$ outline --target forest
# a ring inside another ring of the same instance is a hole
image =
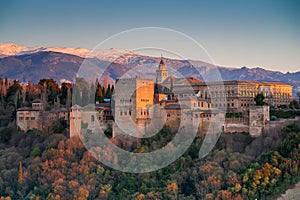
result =
[[[300,131],[299,124],[291,124],[285,127],[271,129],[255,139],[246,133],[222,134],[213,150],[204,158],[198,159],[199,149],[204,139],[200,137],[196,138],[187,151],[177,160],[167,167],[154,172],[137,174],[120,172],[104,165],[94,158],[86,149],[78,137],[68,138],[65,130],[53,129],[49,132],[34,130],[24,132],[18,129],[15,124],[16,109],[22,106],[29,106],[31,101],[37,98],[46,98],[50,109],[58,100],[64,107],[70,105],[72,90],[88,90],[84,82],[79,86],[66,83],[59,85],[51,79],[44,79],[35,85],[29,83],[25,86],[18,82],[0,78],[1,93],[0,116],[0,199],[75,199],[79,200],[92,199],[197,199],[225,200],[260,199],[273,199],[300,180],[299,166],[300,162]],[[155,136],[148,140],[140,141],[140,146],[130,142],[130,151],[143,152],[151,151],[168,143],[174,135],[166,126]],[[96,91],[95,99],[101,103],[105,97],[110,98],[114,87],[108,86],[103,86],[98,82],[92,85]],[[126,149],[120,138],[109,138],[113,143]],[[94,99],[94,96],[84,100],[83,95],[74,98],[80,98],[83,105]]]

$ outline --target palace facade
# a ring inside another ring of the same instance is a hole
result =
[[[32,106],[30,107],[22,107],[18,109],[17,108],[16,117],[16,123],[17,127],[24,131],[26,131],[34,129],[41,130],[46,129],[51,126],[56,122],[60,121],[64,121],[64,123],[68,123],[69,119],[69,112],[68,110],[64,108],[60,108],[51,110],[45,110],[45,101],[44,103],[41,99],[37,99],[33,101],[32,102]]]
[[[85,128],[94,131],[98,128],[94,126],[96,120],[103,125],[108,123],[112,124],[113,130],[113,136],[120,134],[146,134],[164,125],[168,125],[173,131],[177,130],[182,122],[195,125],[198,129],[196,134],[203,135],[209,132],[211,126],[215,127],[215,131],[226,131],[230,132],[241,131],[249,132],[250,134],[255,136],[260,134],[269,120],[269,106],[277,107],[284,106],[288,106],[292,100],[292,86],[283,83],[271,82],[239,81],[240,80],[229,81],[209,82],[205,83],[195,78],[178,78],[170,75],[162,58],[156,70],[155,83],[153,79],[139,78],[129,78],[116,80],[115,89],[111,103],[106,108],[82,107],[75,105],[70,110],[70,136],[80,133],[81,127],[86,124]],[[265,106],[256,106],[255,96],[262,93],[265,98]],[[110,117],[105,118],[103,112],[106,109],[106,112],[112,113]],[[228,118],[227,113],[234,113],[233,117]]]

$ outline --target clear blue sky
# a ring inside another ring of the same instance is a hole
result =
[[[6,43],[10,42],[27,46],[51,46],[92,48],[100,42],[112,35],[128,29],[147,26],[163,27],[177,30],[190,36],[203,45],[217,64],[225,66],[239,67],[243,66],[254,67],[258,66],[274,70],[295,72],[300,70],[300,1],[294,0],[257,0],[247,1],[243,0],[237,1],[230,0],[176,1],[158,1],[154,0],[148,1],[113,1],[70,1],[52,0],[48,1],[34,0],[21,1],[11,0],[0,0],[0,43]],[[191,58],[200,59],[194,53],[190,52]]]

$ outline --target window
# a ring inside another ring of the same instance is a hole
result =
[[[95,120],[95,118],[93,114],[91,117],[91,122],[94,122]]]
[[[31,120],[35,120],[35,117],[31,117]]]
[[[120,116],[124,115],[123,114],[122,110],[120,113]]]
[[[19,117],[19,120],[24,120],[24,117]]]

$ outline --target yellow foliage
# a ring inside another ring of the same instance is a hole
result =
[[[78,192],[74,195],[74,199],[77,200],[86,200],[89,196],[89,191],[85,188],[84,187],[80,187]]]
[[[22,184],[23,180],[23,172],[22,165],[22,161],[20,161],[19,165],[19,169],[18,182],[20,184]]]
[[[239,192],[242,188],[240,184],[238,182],[235,186],[235,192]]]
[[[213,194],[211,193],[207,194],[206,193],[205,199],[208,200],[213,200]]]
[[[111,191],[112,187],[110,184],[104,184],[106,185],[102,185],[100,191],[100,196],[104,197],[108,195]]]
[[[249,179],[248,175],[245,175],[243,178],[243,182],[247,182]]]
[[[0,197],[0,200],[11,200],[11,197]]]
[[[145,200],[145,195],[143,194],[139,194],[136,198],[136,200]]]
[[[174,192],[174,193],[178,191],[178,187],[176,183],[174,182],[170,184],[167,186],[167,191],[170,192]]]

